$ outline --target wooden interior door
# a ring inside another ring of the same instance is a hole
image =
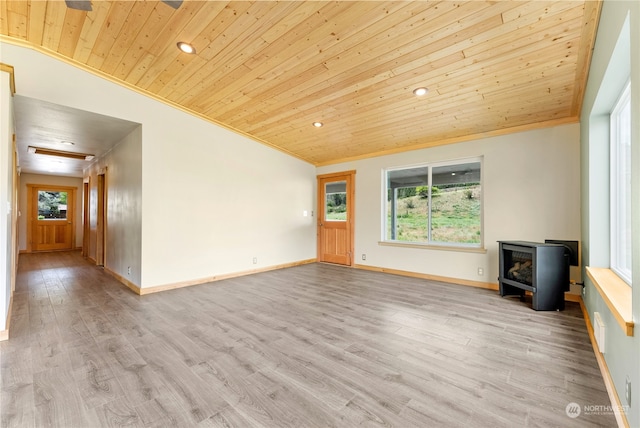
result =
[[[31,251],[42,251],[69,250],[73,249],[75,225],[74,215],[75,197],[75,187],[64,187],[40,185],[28,185],[30,191],[28,213],[30,226],[28,239]]]
[[[343,172],[318,176],[318,225],[317,229],[318,253],[318,261],[352,266],[353,262],[354,203],[354,181],[355,171]]]

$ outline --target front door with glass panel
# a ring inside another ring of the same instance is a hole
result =
[[[347,265],[352,265],[353,241],[353,172],[340,173],[318,176],[318,261]]]
[[[31,202],[29,212],[31,228],[29,237],[32,251],[71,250],[73,246],[74,210],[73,212],[75,192],[73,188],[60,188],[40,187],[32,186],[30,200]]]

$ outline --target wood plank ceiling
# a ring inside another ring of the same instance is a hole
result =
[[[4,42],[26,44],[90,70],[317,165],[442,144],[578,120],[601,4],[593,1],[342,1],[280,1],[231,2],[215,1],[186,1],[177,10],[157,1],[92,1],[92,12],[68,9],[63,1],[4,1],[0,2],[0,32]],[[198,52],[194,55],[182,54],[175,45],[180,41],[192,43]],[[428,87],[428,94],[418,98],[411,93],[416,87]],[[311,125],[316,120],[325,124],[320,129]]]

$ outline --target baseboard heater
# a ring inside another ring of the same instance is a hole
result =
[[[598,347],[600,353],[605,353],[605,325],[601,317],[599,312],[594,312],[594,321],[593,325],[595,340]]]

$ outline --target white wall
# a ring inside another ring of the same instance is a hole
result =
[[[11,296],[12,249],[13,233],[11,229],[13,198],[13,139],[14,129],[12,96],[10,89],[10,75],[6,72],[0,72],[0,331],[5,331]]]
[[[547,239],[580,240],[579,125],[573,124],[413,151],[318,168],[318,174],[356,169],[356,207],[355,250],[357,263],[375,266],[474,281],[497,283],[498,269],[497,240],[518,240],[543,241]],[[382,172],[383,168],[413,165],[419,163],[452,160],[483,155],[484,239],[485,254],[420,248],[404,248],[380,245],[382,213]],[[478,276],[478,267],[484,269],[484,275]],[[367,261],[361,261],[361,253],[366,253]]]
[[[315,223],[311,217],[303,217],[303,210],[314,211],[315,167],[226,130],[216,127],[185,114],[174,115],[169,107],[156,105],[153,112],[163,122],[181,125],[150,129],[143,126],[143,135],[154,143],[143,145],[143,192],[144,196],[143,219],[143,283],[147,286],[169,284],[189,279],[195,279],[315,258]],[[252,264],[255,256],[258,263]]]
[[[19,94],[50,102],[136,122],[142,124],[142,224],[141,287],[164,285],[304,260],[316,257],[314,218],[301,216],[304,210],[314,211],[315,193],[315,168],[311,165],[208,122],[202,120],[33,50],[4,43],[2,48],[0,61],[14,66]],[[114,252],[136,243],[126,239]],[[256,256],[258,264],[251,263]]]
[[[28,184],[38,184],[76,187],[74,214],[75,222],[75,248],[80,248],[82,244],[83,231],[82,226],[82,178],[57,176],[37,174],[22,173],[20,177],[20,184],[19,209],[20,215],[18,219],[18,232],[19,250],[24,252],[27,248],[27,224],[28,220],[27,205],[28,194],[27,187]]]
[[[113,149],[92,163],[84,172],[84,181],[89,183],[89,247],[86,252],[89,258],[96,260],[97,232],[97,208],[98,174],[104,173],[106,178],[106,239],[105,267],[140,287],[141,281],[142,265],[141,261],[142,253],[142,130],[140,126],[115,145]]]

